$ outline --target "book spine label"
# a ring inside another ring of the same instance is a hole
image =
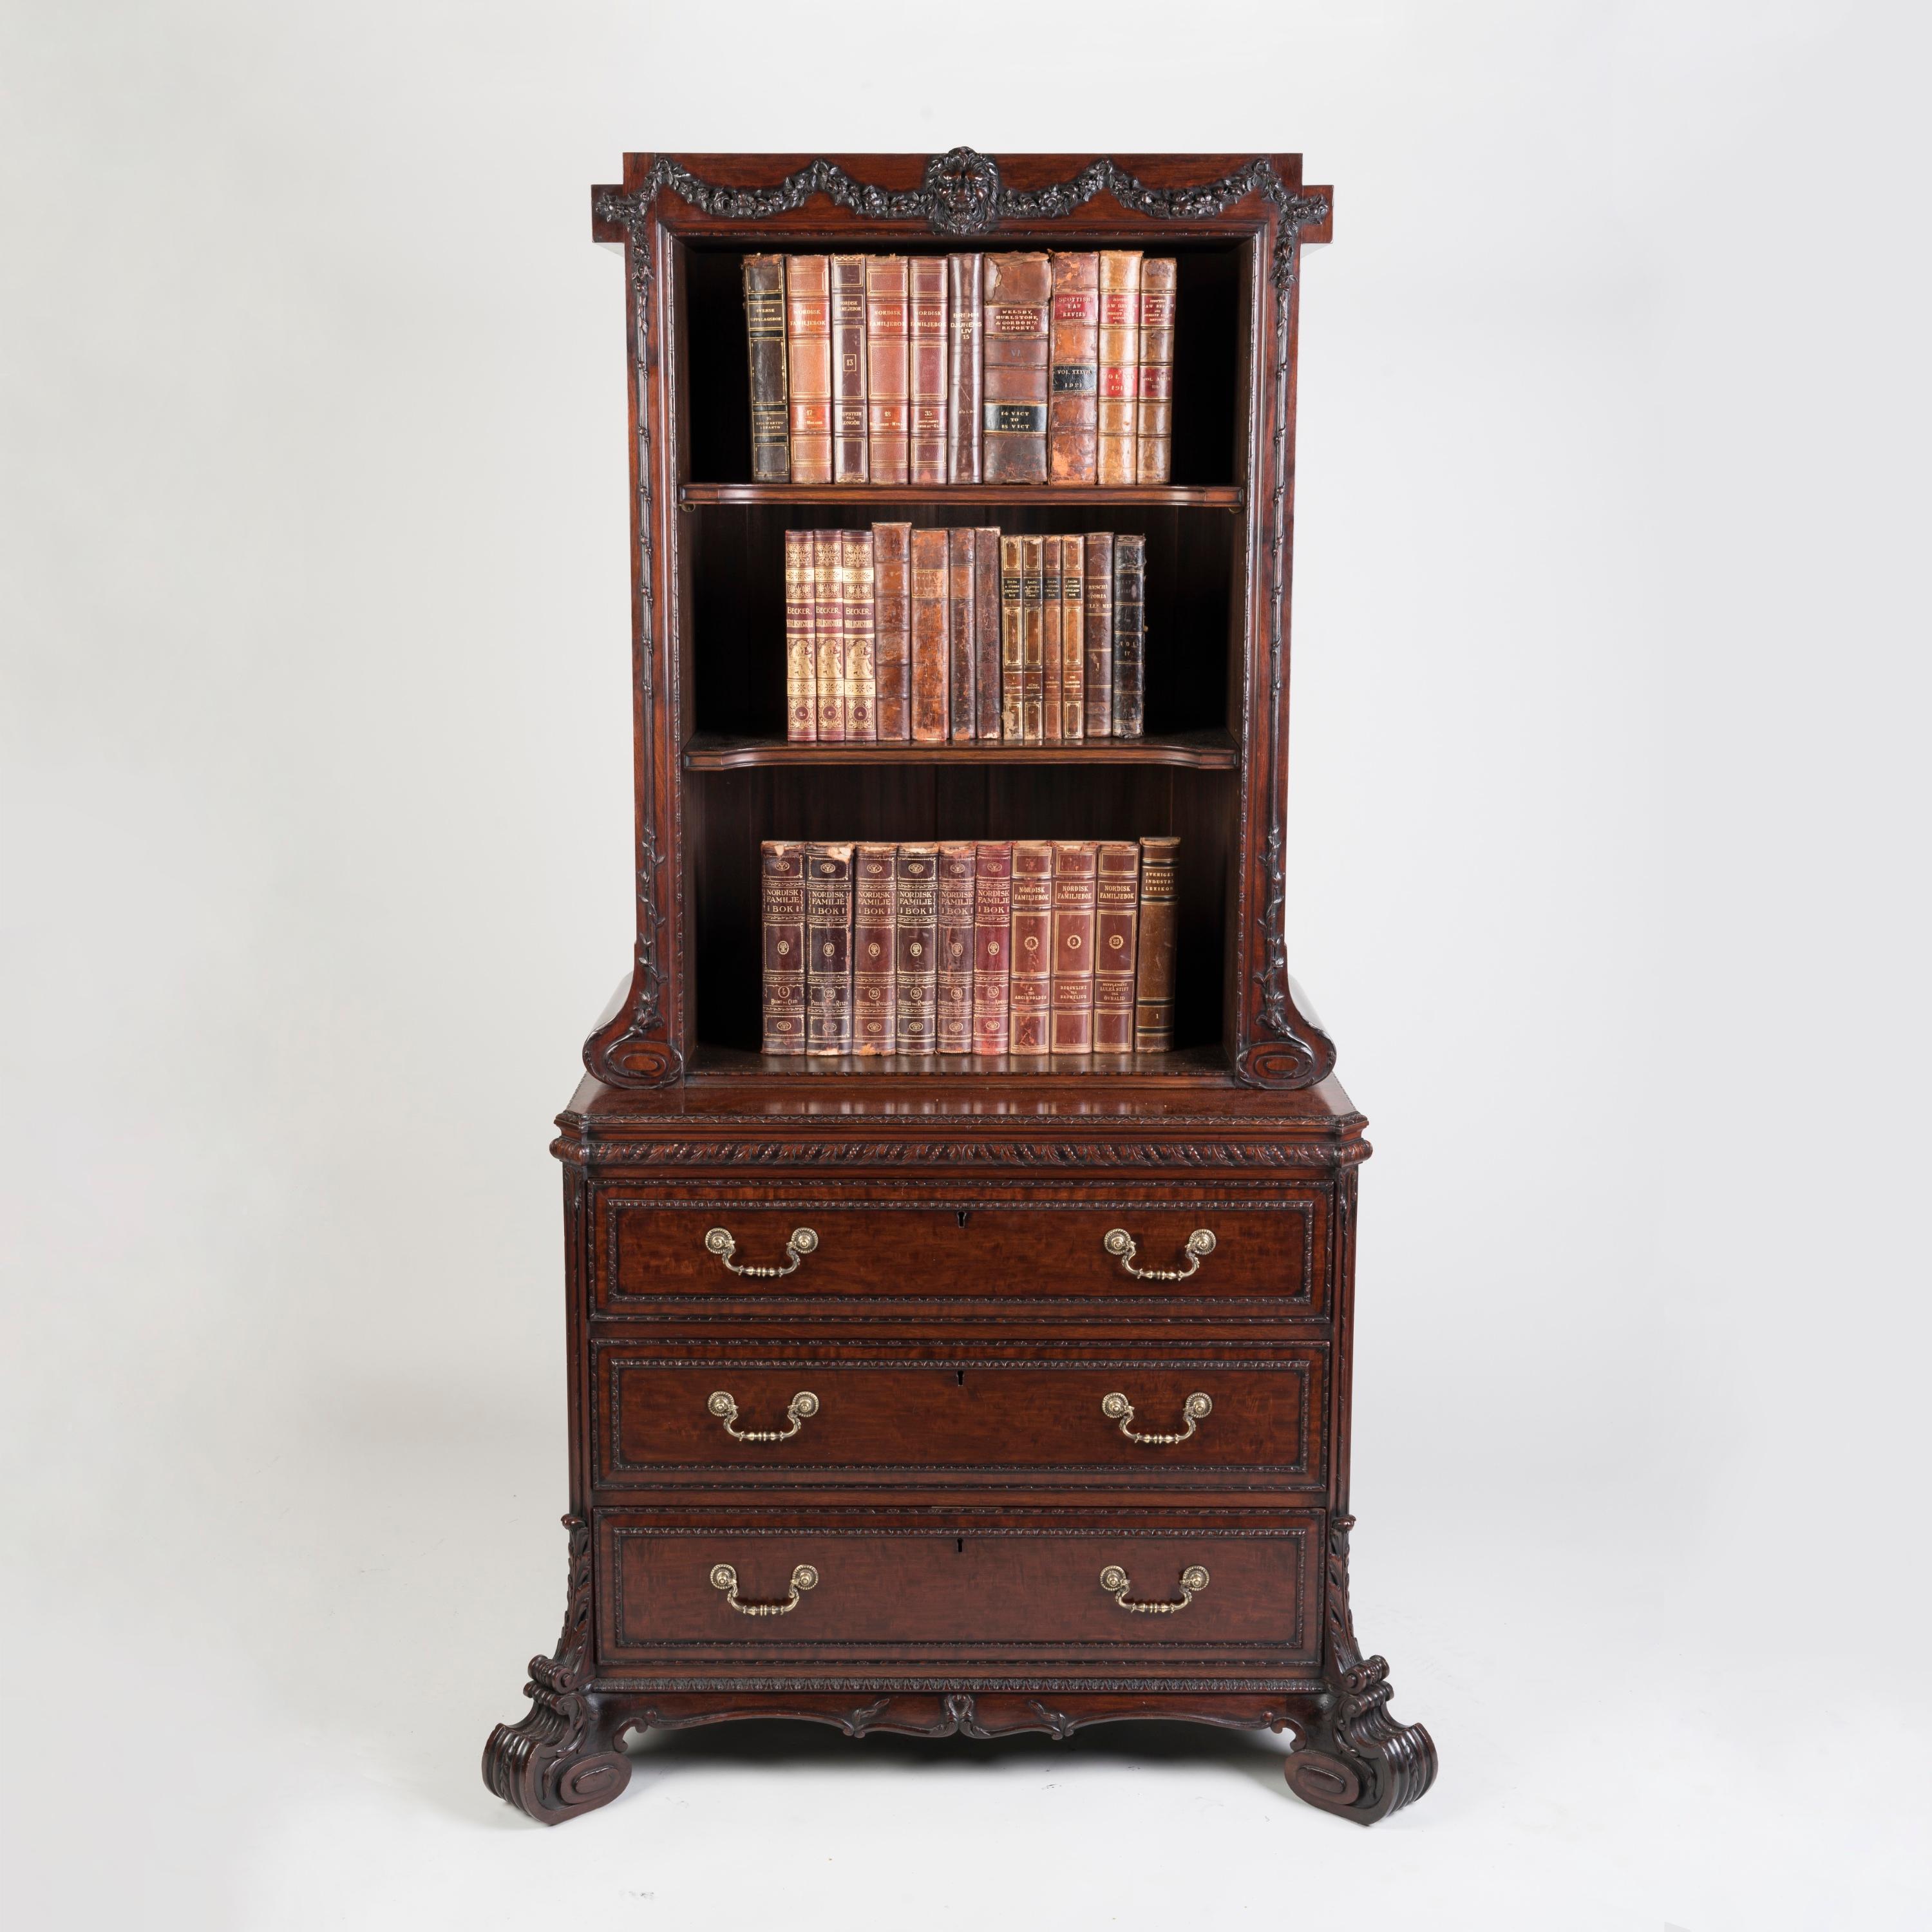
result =
[[[1113,735],[1120,738],[1138,738],[1143,735],[1144,661],[1144,538],[1138,535],[1118,533],[1113,546]]]
[[[853,946],[854,1051],[866,1055],[896,1052],[897,1040],[895,994],[896,915],[896,848],[890,844],[864,843],[856,846]]]
[[[809,532],[788,530],[784,538],[784,562],[788,740],[794,742],[812,742],[816,740],[817,694],[812,587],[812,547]]]
[[[974,682],[976,715],[975,737],[980,742],[999,742],[1001,738],[1001,597],[1000,556],[1000,534],[997,526],[980,526],[974,528]]]
[[[1016,842],[1012,848],[1009,986],[1010,1052],[1016,1054],[1044,1054],[1049,1051],[1052,974],[1052,931],[1054,847],[1039,842]]]
[[[845,736],[844,608],[838,531],[816,529],[810,532],[818,742],[844,742]]]
[[[1052,278],[1048,422],[1048,481],[1057,484],[1094,484],[1097,477],[1098,322],[1098,255],[1090,253],[1056,253],[1052,256]]]
[[[950,604],[947,532],[942,529],[918,529],[911,532],[910,663],[911,674],[910,734],[913,741],[922,743],[944,743],[949,732]]]
[[[1097,482],[1102,487],[1131,487],[1136,482],[1137,464],[1137,397],[1138,381],[1140,255],[1138,251],[1105,251],[1100,254],[1099,265],[1100,308],[1098,340]]]
[[[1049,535],[1042,540],[1042,568],[1041,583],[1042,687],[1041,731],[1042,742],[1054,745],[1062,741],[1062,702],[1064,685],[1062,646],[1062,538]]]
[[[976,893],[973,970],[973,1050],[979,1055],[1004,1055],[1010,1048],[1008,994],[1013,848],[1010,842],[981,842],[975,849]]]
[[[976,860],[973,842],[944,842],[940,847],[938,912],[938,965],[936,988],[937,1045],[940,1053],[965,1054],[973,1050],[974,970],[976,945]]]
[[[867,427],[870,482],[882,484],[904,484],[909,479],[909,357],[908,263],[904,256],[884,255],[866,257]]]
[[[875,578],[872,533],[868,529],[839,532],[842,586],[844,594],[844,708],[847,740],[850,742],[876,741]]]
[[[1170,481],[1172,379],[1177,262],[1174,258],[1148,258],[1142,262],[1141,284],[1139,366],[1137,400],[1137,482],[1142,485],[1164,485]]]
[[[784,257],[790,446],[790,482],[797,484],[826,484],[832,481],[831,354],[828,258],[823,256],[791,256]]]
[[[910,257],[910,394],[909,480],[913,485],[944,484],[947,481],[948,328],[947,264],[944,257]]]
[[[1097,1054],[1130,1052],[1133,1040],[1140,851],[1136,843],[1101,842],[1096,854],[1094,959],[1092,1052]]]
[[[896,863],[896,996],[898,1051],[928,1054],[935,1050],[938,947],[937,893],[939,853],[937,845],[907,844],[898,846]]]
[[[789,400],[787,366],[784,257],[777,254],[746,256],[742,267],[748,347],[753,481],[761,483],[784,483],[790,481]]]
[[[1084,737],[1084,538],[1078,535],[1061,538],[1061,728],[1064,742],[1078,742]]]
[[[1092,1045],[1096,844],[1090,842],[1066,842],[1055,844],[1052,931],[1052,947],[1049,1048],[1054,1054],[1090,1054]]]
[[[1046,254],[1016,252],[984,256],[982,466],[984,482],[1006,484],[1045,483],[1047,475],[1046,452],[1049,372],[1048,314],[1052,293],[1052,265]]]
[[[868,401],[865,283],[866,257],[858,255],[835,255],[830,258],[831,362],[832,394],[833,480],[836,484],[862,484],[868,480],[867,421]]]
[[[971,742],[976,723],[975,538],[970,527],[948,531],[949,668],[949,738],[953,743]]]
[[[874,712],[880,740],[904,742],[910,736],[910,524],[886,522],[872,526],[874,572],[874,649],[877,683]]]
[[[763,1050],[768,1054],[800,1054],[806,1052],[807,1043],[806,876],[806,847],[796,842],[767,841],[761,846],[763,949]]]
[[[1133,1046],[1137,1052],[1168,1052],[1173,1046],[1178,837],[1142,838],[1138,943],[1134,998]]]
[[[812,844],[808,848],[806,898],[808,1053],[818,1055],[844,1054],[852,1050],[851,955],[853,845],[848,844]]]
[[[1112,580],[1114,539],[1111,532],[1099,532],[1086,535],[1084,575],[1085,650],[1083,734],[1090,740],[1113,736],[1112,690],[1113,638]]]
[[[1022,537],[1021,742],[1034,745],[1042,744],[1043,636],[1042,604],[1044,540],[1039,537]]]
[[[977,483],[982,480],[980,442],[982,403],[982,334],[983,299],[983,257],[976,252],[947,256],[950,326],[947,426],[949,481],[954,483]]]
[[[1023,548],[1021,538],[1002,536],[1000,540],[1000,736],[1003,743],[1016,744],[1024,742],[1024,675]]]

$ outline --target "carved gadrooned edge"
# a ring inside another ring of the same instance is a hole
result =
[[[902,1141],[800,1142],[741,1140],[670,1142],[576,1138],[565,1135],[551,1143],[550,1152],[560,1160],[603,1166],[741,1167],[778,1166],[808,1168],[1004,1167],[1024,1170],[1072,1168],[1222,1170],[1246,1168],[1270,1170],[1347,1168],[1367,1159],[1372,1150],[1366,1140],[1312,1142],[1204,1142],[1187,1143]]]

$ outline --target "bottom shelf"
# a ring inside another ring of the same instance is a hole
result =
[[[1234,1084],[1226,1054],[1220,1047],[1192,1047],[1162,1053],[1082,1055],[867,1054],[772,1054],[702,1043],[694,1049],[686,1065],[687,1079],[877,1078],[897,1076],[914,1081],[954,1078],[968,1082],[1092,1081],[1108,1079],[1176,1080],[1206,1084]]]

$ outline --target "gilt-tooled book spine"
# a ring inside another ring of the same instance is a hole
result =
[[[768,1054],[801,1054],[807,1047],[807,1014],[806,883],[806,846],[794,842],[766,841],[761,845],[763,958],[763,1050]]]
[[[896,945],[896,847],[891,844],[862,843],[856,846],[853,949],[853,978],[854,1051],[862,1054],[890,1054],[897,1051],[895,958]]]
[[[921,743],[944,743],[947,739],[950,721],[948,699],[950,643],[948,532],[942,529],[917,529],[911,533],[910,661],[911,676],[910,729],[912,740]]]
[[[973,966],[973,1048],[976,1055],[1005,1054],[1010,1043],[1008,995],[1013,844],[1004,842],[980,842],[976,848],[975,941]]]
[[[874,566],[874,614],[877,692],[874,709],[880,740],[903,742],[910,738],[910,544],[911,527],[909,523],[882,523],[872,525]]]
[[[1084,576],[1085,649],[1083,734],[1088,739],[1106,738],[1114,735],[1112,703],[1113,629],[1112,583],[1114,538],[1111,532],[1099,532],[1086,535]]]
[[[1137,397],[1138,384],[1140,254],[1136,251],[1102,251],[1099,262],[1100,310],[1098,342],[1097,481],[1103,487],[1132,486],[1136,482],[1137,468]]]
[[[1062,538],[1049,535],[1042,540],[1041,616],[1041,740],[1044,743],[1057,744],[1062,741],[1063,664],[1061,644],[1062,620]]]
[[[1048,428],[1048,481],[1055,484],[1091,485],[1097,477],[1097,399],[1098,255],[1092,253],[1056,253],[1053,255]]]
[[[1002,536],[1000,540],[1000,736],[1003,743],[1017,744],[1024,742],[1024,617],[1023,603],[1024,558],[1022,538]]]
[[[976,740],[981,742],[999,742],[1001,738],[1001,646],[1000,532],[996,526],[976,526],[974,530],[974,675]]]
[[[1092,1051],[1096,1054],[1126,1053],[1132,1049],[1141,848],[1135,842],[1101,842],[1096,854],[1094,961]]]
[[[1044,842],[1016,842],[1012,848],[1009,989],[1010,1052],[1015,1054],[1043,1054],[1049,1052],[1052,950],[1052,941],[1054,847]]]
[[[845,742],[844,604],[840,569],[842,560],[838,531],[816,529],[809,533],[811,541],[818,742]]]
[[[981,481],[982,341],[983,294],[983,257],[974,252],[946,257],[950,314],[948,417],[948,478],[952,483],[976,483]]]
[[[832,478],[831,348],[828,258],[824,256],[785,256],[786,316],[790,440],[790,482],[797,484],[829,484]]]
[[[1052,933],[1053,957],[1051,991],[1049,1047],[1053,1054],[1088,1054],[1092,1051],[1096,844],[1091,842],[1060,842],[1054,845]]]
[[[1120,532],[1114,538],[1113,578],[1114,655],[1112,692],[1114,736],[1120,738],[1138,738],[1143,735],[1145,631],[1144,615],[1144,538]]]
[[[910,401],[909,480],[913,485],[944,484],[947,481],[948,329],[947,268],[944,256],[910,257]]]
[[[844,650],[844,710],[848,742],[876,741],[875,583],[872,532],[868,529],[840,531],[841,574],[844,606],[842,628]]]
[[[761,483],[790,482],[790,422],[787,361],[784,256],[773,254],[746,256],[742,272],[748,334],[753,481]]]
[[[930,1054],[936,1049],[938,847],[932,844],[901,844],[896,850],[896,995],[898,1051]]]
[[[1061,680],[1060,722],[1063,741],[1079,742],[1084,737],[1084,538],[1078,535],[1061,538]]]
[[[866,370],[869,479],[877,484],[904,484],[909,479],[909,357],[908,263],[904,256],[886,255],[866,257]]]
[[[1027,484],[1046,482],[1052,263],[1044,253],[991,254],[984,257],[982,472],[987,483]]]
[[[970,527],[948,531],[949,705],[949,738],[952,743],[970,743],[976,730],[976,566],[974,532]]]
[[[943,842],[940,847],[938,912],[938,965],[936,987],[937,1044],[942,1054],[967,1054],[973,1050],[974,972],[976,946],[976,849],[972,842]]]
[[[808,1054],[823,1056],[848,1054],[852,1047],[850,946],[853,908],[852,844],[814,844],[808,845],[806,896]]]
[[[1142,485],[1164,485],[1169,482],[1177,262],[1174,258],[1148,258],[1141,268],[1139,367],[1137,403],[1137,482]]]
[[[1022,643],[1021,687],[1022,742],[1033,745],[1042,744],[1043,633],[1042,605],[1044,542],[1040,536],[1021,538],[1022,566],[1021,592]]]
[[[1135,985],[1133,1047],[1139,1053],[1170,1051],[1173,1045],[1178,836],[1142,838],[1138,945]]]
[[[858,255],[833,255],[830,259],[830,284],[832,314],[831,361],[832,391],[833,481],[836,484],[860,484],[868,481],[867,420],[868,396],[866,359],[866,257]]]
[[[784,538],[784,562],[788,740],[796,743],[816,741],[817,695],[812,590],[811,532],[801,530],[787,530]]]

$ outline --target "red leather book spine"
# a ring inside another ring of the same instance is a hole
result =
[[[853,908],[851,844],[813,844],[808,847],[806,897],[808,1011],[808,1053],[823,1056],[849,1054],[852,1044],[850,946]]]
[[[879,484],[904,484],[909,478],[909,357],[908,263],[904,256],[885,255],[866,257],[866,368],[869,480]]]
[[[939,848],[933,844],[902,844],[896,849],[896,996],[898,1051],[929,1054],[935,1050],[938,937],[937,898]]]
[[[948,442],[948,479],[952,483],[977,483],[982,480],[980,441],[982,404],[982,360],[983,257],[975,252],[947,256],[950,328],[947,425]]]
[[[845,738],[844,615],[838,531],[816,529],[808,533],[811,539],[818,742],[843,742]]]
[[[1171,1051],[1174,1039],[1178,836],[1142,838],[1138,945],[1136,974],[1133,1045],[1138,1053]]]
[[[1063,538],[1049,535],[1042,540],[1041,610],[1041,742],[1056,745],[1062,741],[1063,667],[1061,644]]]
[[[874,709],[880,740],[904,742],[910,738],[910,524],[908,523],[884,523],[872,525],[874,566],[874,616],[877,692]]]
[[[1142,485],[1166,485],[1170,473],[1173,352],[1175,317],[1177,262],[1174,258],[1148,258],[1142,263],[1139,365],[1137,404],[1137,482]]]
[[[909,462],[910,483],[914,485],[944,484],[947,479],[948,330],[947,266],[944,256],[910,257],[910,412]]]
[[[976,739],[982,743],[997,743],[1001,740],[1001,641],[1000,532],[996,526],[977,526],[974,530]]]
[[[788,740],[794,742],[812,742],[816,740],[817,695],[812,592],[811,532],[802,530],[785,532],[785,604]]]
[[[1136,251],[1105,251],[1099,256],[1100,310],[1098,343],[1097,482],[1102,487],[1128,487],[1135,484],[1137,468],[1137,397],[1138,384],[1140,254]]]
[[[854,1052],[873,1055],[893,1053],[897,1047],[895,993],[896,918],[896,848],[892,844],[862,843],[856,846],[853,946],[853,974]]]
[[[949,731],[948,671],[950,656],[948,534],[944,529],[918,529],[911,532],[910,663],[911,668],[910,731],[914,742],[944,743]]]
[[[790,482],[797,484],[826,484],[832,479],[829,260],[824,256],[792,256],[784,258],[790,444]]]
[[[806,847],[798,843],[767,840],[761,845],[763,958],[763,1050],[768,1054],[802,1054],[807,1044],[806,880]]]
[[[1140,853],[1138,844],[1124,842],[1100,843],[1096,855],[1094,960],[1092,1051],[1096,1054],[1126,1053],[1132,1050]]]
[[[1052,940],[1054,847],[1042,842],[1016,842],[1012,848],[1009,992],[1010,1052],[1016,1055],[1046,1054],[1049,1048],[1052,949]]]
[[[1091,842],[1061,842],[1054,844],[1052,928],[1052,946],[1049,1048],[1053,1054],[1090,1054],[1092,1048],[1096,844]]]
[[[976,892],[973,980],[973,1047],[976,1055],[1001,1055],[1008,1052],[1010,1037],[1008,997],[1013,846],[1010,842],[980,842],[975,850]]]
[[[1091,485],[1097,475],[1097,394],[1098,255],[1092,253],[1055,253],[1053,256],[1048,418],[1048,481],[1055,484]]]
[[[843,599],[843,640],[844,650],[844,711],[848,742],[876,741],[875,586],[872,532],[868,530],[848,530],[838,532]]]
[[[1000,736],[1003,743],[1017,744],[1024,742],[1024,552],[1021,538],[1002,536],[1000,540]]]
[[[976,849],[972,842],[945,842],[940,846],[938,912],[938,965],[936,990],[938,1050],[944,1054],[966,1054],[972,1052],[974,1025],[974,970],[976,948]]]
[[[1114,540],[1112,532],[1088,532],[1084,539],[1084,586],[1085,651],[1083,734],[1090,740],[1113,736],[1112,691],[1113,640],[1112,581]]]
[[[1080,742],[1084,736],[1084,538],[1078,535],[1061,538],[1061,730],[1064,742]]]
[[[1022,742],[1034,745],[1042,744],[1043,646],[1042,596],[1044,539],[1031,536],[1022,538],[1022,671],[1021,684]]]
[[[1144,616],[1144,538],[1138,535],[1118,533],[1114,543],[1112,699],[1114,734],[1118,738],[1138,738],[1143,736],[1145,631]]]
[[[957,744],[972,742],[976,724],[976,570],[974,533],[970,527],[948,531],[949,739]]]
[[[865,256],[836,254],[830,258],[831,356],[834,484],[860,484],[868,481],[867,420],[868,408]]]
[[[790,480],[789,392],[788,385],[784,258],[778,254],[747,255],[742,271],[748,335],[753,481],[761,483],[785,483]]]
[[[984,257],[982,476],[987,483],[1018,484],[1046,482],[1052,265],[1045,253],[992,254]]]

